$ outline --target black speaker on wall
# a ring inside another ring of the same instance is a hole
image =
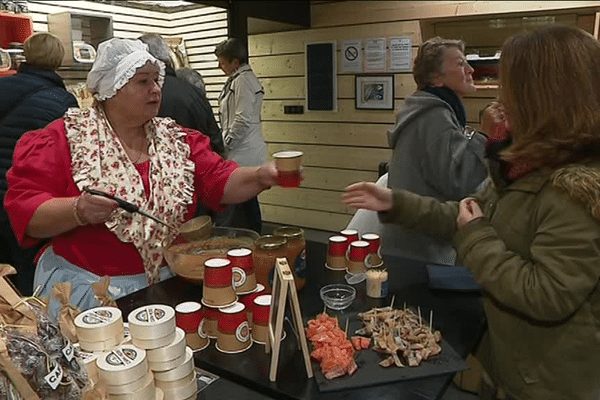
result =
[[[307,101],[307,110],[322,110],[337,111],[336,58],[336,46],[335,42],[326,42],[324,43],[315,43],[306,45],[306,79]]]

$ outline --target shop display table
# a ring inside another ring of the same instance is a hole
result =
[[[220,398],[226,393],[229,398],[245,399],[277,398],[302,400],[307,399],[438,399],[442,397],[455,372],[446,372],[441,368],[428,375],[413,379],[401,378],[402,373],[398,370],[398,382],[377,383],[379,365],[358,365],[372,370],[373,380],[352,381],[353,377],[344,377],[331,381],[337,385],[331,391],[322,380],[318,383],[318,365],[313,362],[315,377],[307,379],[303,358],[290,323],[285,322],[286,336],[282,343],[276,382],[269,381],[270,354],[265,354],[265,346],[254,343],[250,349],[238,354],[225,354],[216,350],[212,338],[210,346],[194,355],[196,366],[219,375],[219,379],[199,393],[198,398]],[[366,296],[365,282],[354,285],[357,290],[356,299],[348,309],[341,311],[326,310],[330,315],[338,318],[342,330],[347,320],[353,327],[356,323],[356,313],[366,311],[374,307],[389,306],[393,298],[395,308],[409,307],[420,310],[425,321],[429,322],[430,310],[433,310],[433,327],[442,333],[444,344],[450,345],[452,353],[463,359],[476,345],[485,327],[485,318],[478,292],[429,289],[428,276],[423,262],[383,255],[389,278],[389,293],[386,298],[374,299]],[[328,270],[325,266],[327,244],[307,241],[307,285],[298,293],[302,314],[305,322],[323,311],[324,307],[319,295],[319,289],[328,283],[343,282],[343,272]],[[200,301],[203,287],[175,277],[119,299],[117,303],[125,318],[130,311],[145,304],[166,304],[174,306],[183,301]],[[349,331],[347,336],[352,336],[354,332]]]

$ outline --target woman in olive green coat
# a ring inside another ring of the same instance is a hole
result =
[[[459,202],[442,202],[405,191],[393,191],[363,181],[347,188],[342,200],[349,206],[377,211],[382,222],[391,222],[445,239],[456,246],[460,263],[470,268],[485,291],[484,302],[492,348],[493,379],[512,399],[600,399],[600,44],[590,35],[577,29],[556,26],[514,36],[504,43],[500,62],[501,102],[489,106],[481,130],[488,135],[487,152],[490,164],[490,176],[482,192]]]

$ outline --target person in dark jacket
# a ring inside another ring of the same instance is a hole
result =
[[[79,107],[76,98],[66,90],[63,80],[55,71],[60,65],[65,52],[64,47],[57,37],[49,33],[38,33],[25,40],[24,48],[25,63],[21,65],[16,75],[0,78],[0,151],[0,202],[2,206],[0,210],[0,262],[11,264],[18,272],[16,279],[17,287],[23,295],[31,295],[33,291],[33,276],[35,255],[41,246],[25,249],[19,247],[3,205],[5,194],[7,190],[6,173],[12,164],[12,157],[16,143],[25,132],[41,128],[64,115],[69,107]]]
[[[212,150],[224,157],[225,151],[221,131],[217,124],[213,111],[204,91],[192,84],[186,79],[176,76],[168,45],[160,35],[153,33],[146,33],[138,39],[148,45],[150,54],[166,64],[164,84],[162,90],[162,99],[158,117],[169,117],[173,119],[180,125],[187,128],[197,130],[209,137]]]

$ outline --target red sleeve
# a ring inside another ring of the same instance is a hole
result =
[[[184,129],[187,134],[186,141],[190,147],[190,158],[195,164],[195,178],[194,183],[195,189],[198,195],[199,202],[211,209],[217,211],[224,209],[221,203],[225,185],[230,175],[239,165],[231,160],[224,160],[216,153],[211,150],[210,145],[210,141],[208,137],[194,130]]]
[[[13,156],[13,164],[6,174],[8,188],[4,202],[5,208],[10,218],[12,227],[19,242],[22,246],[31,246],[37,243],[37,239],[26,236],[25,231],[36,209],[43,203],[55,197],[61,197],[76,196],[79,192],[69,184],[70,178],[70,154],[63,120],[59,119],[43,129],[29,132],[23,135],[17,143]]]

